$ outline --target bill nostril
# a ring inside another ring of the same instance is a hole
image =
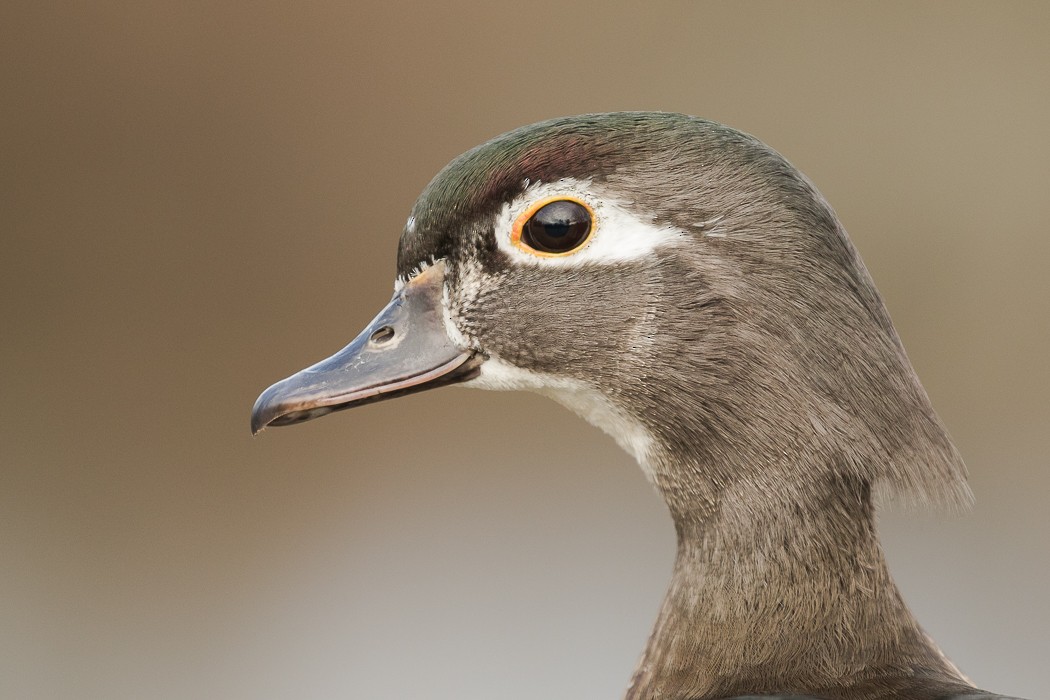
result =
[[[394,337],[395,333],[394,329],[390,326],[384,326],[372,333],[370,337],[370,342],[374,344],[379,345],[389,342]]]

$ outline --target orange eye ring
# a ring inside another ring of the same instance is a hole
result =
[[[518,216],[513,225],[510,240],[511,244],[518,249],[538,257],[551,258],[559,258],[574,255],[587,246],[591,241],[598,226],[598,219],[592,207],[585,201],[576,197],[563,195],[554,195],[537,200],[532,203]],[[586,233],[580,241],[565,251],[551,252],[540,250],[530,245],[522,238],[526,226],[539,211],[551,204],[565,202],[574,204],[585,210],[589,219],[589,225]]]

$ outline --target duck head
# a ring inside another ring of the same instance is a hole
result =
[[[254,406],[251,430],[297,422],[376,400],[462,381],[476,388],[530,390],[549,395],[612,435],[640,463],[678,516],[723,502],[727,488],[748,491],[747,501],[797,502],[812,485],[843,479],[863,485],[881,481],[920,497],[965,497],[962,463],[913,371],[871,279],[829,205],[806,178],[771,148],[741,132],[698,118],[666,113],[613,113],[557,119],[518,129],[465,153],[440,171],[416,202],[400,241],[394,298],[367,328],[341,352],[267,389]]]

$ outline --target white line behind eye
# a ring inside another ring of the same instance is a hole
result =
[[[551,183],[526,183],[524,192],[505,205],[497,215],[494,230],[498,247],[516,263],[540,266],[577,266],[587,264],[609,264],[646,258],[659,248],[683,240],[688,234],[672,226],[661,226],[641,218],[630,211],[630,203],[618,201],[602,192],[590,182],[567,178]],[[590,206],[595,216],[594,229],[587,243],[575,253],[555,257],[534,255],[514,245],[511,240],[514,223],[535,201],[558,196],[578,199]]]

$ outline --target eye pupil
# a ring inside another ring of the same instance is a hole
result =
[[[521,241],[537,251],[551,253],[565,253],[577,248],[586,240],[592,225],[590,211],[580,203],[569,200],[559,200],[545,205],[535,212],[522,228]]]
[[[571,223],[566,222],[555,222],[544,225],[544,233],[548,236],[553,238],[560,239],[567,235],[572,229]]]

